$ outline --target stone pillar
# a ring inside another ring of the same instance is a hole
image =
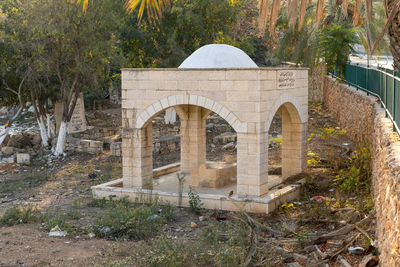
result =
[[[152,123],[147,124],[140,129],[123,129],[122,149],[123,171],[123,187],[131,187],[148,189],[152,189],[152,151],[153,147],[152,140]]]
[[[237,133],[237,192],[238,196],[248,196],[259,197],[268,193],[268,156],[267,143],[268,133]]]
[[[306,142],[307,138],[306,134],[307,128],[307,123],[301,123],[293,118],[285,107],[281,107],[280,112],[282,119],[282,144],[281,148],[282,164],[282,178],[283,180],[293,175],[300,173],[304,170],[305,166],[305,158]]]
[[[181,111],[177,111],[180,116],[181,121],[181,172],[186,173],[190,173],[191,168],[198,168],[202,164],[206,163],[206,118],[209,113],[208,111],[201,107],[190,105],[185,107],[186,112],[186,116],[182,116],[180,115]]]

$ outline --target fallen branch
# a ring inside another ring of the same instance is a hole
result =
[[[246,258],[244,262],[243,266],[249,266],[250,263],[256,251],[258,242],[257,240],[257,236],[256,234],[250,226],[250,232],[251,232],[250,236],[251,242],[251,246],[246,256]]]
[[[292,252],[285,249],[279,246],[277,246],[267,242],[263,243],[259,243],[259,245],[270,247],[270,248],[283,255],[290,255],[294,257],[294,259],[302,263],[306,264],[307,267],[308,265],[309,267],[308,257],[302,255],[295,252]]]
[[[332,209],[331,214],[334,214],[341,211],[355,211],[355,209],[353,208],[339,208],[334,210],[333,211]]]
[[[340,266],[345,267],[352,267],[352,265],[347,262],[344,258],[339,255],[337,258],[337,259],[336,263],[340,263]]]
[[[319,257],[323,260],[327,258],[328,256],[327,254],[321,251],[317,245],[314,245],[317,253],[318,253]]]
[[[374,246],[374,242],[367,232],[358,226],[356,224],[356,229],[361,233],[369,240],[370,244],[370,245]]]
[[[269,231],[273,236],[278,237],[285,235],[283,233],[273,229],[270,227],[265,225],[258,222],[252,218],[246,213],[244,212],[243,214],[245,215],[247,219],[249,224],[253,227],[253,226],[259,229]],[[243,220],[237,217],[235,218],[237,218],[242,221],[244,221]]]
[[[341,248],[337,250],[331,255],[330,256],[331,259],[335,258],[337,256],[343,252],[343,251],[347,250],[350,245],[360,236],[360,233],[358,233],[350,239],[350,241]]]
[[[344,235],[345,235],[352,231],[356,229],[356,227],[369,221],[372,220],[372,216],[374,215],[374,212],[371,212],[367,217],[354,224],[349,224],[339,229],[326,234],[324,234],[320,236],[316,239],[311,242],[312,243],[317,245],[319,240],[323,240],[324,242],[337,236]]]
[[[355,225],[353,224],[349,224],[339,229],[323,235],[321,237],[329,239],[330,238],[335,237],[341,235],[345,235],[349,233],[350,232],[355,229]]]

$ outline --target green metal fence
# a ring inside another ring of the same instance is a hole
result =
[[[382,106],[386,112],[386,116],[392,120],[394,126],[394,130],[400,135],[400,131],[398,127],[400,123],[400,74],[392,70],[380,67],[369,67],[356,64],[352,64],[348,63],[346,66],[345,78],[344,79],[346,83],[353,86],[359,90],[365,91],[366,93],[377,97],[380,101]]]

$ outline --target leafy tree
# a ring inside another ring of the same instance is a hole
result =
[[[129,59],[131,66],[140,67],[149,67],[153,66],[166,67],[176,67],[191,53],[199,47],[206,44],[213,43],[220,33],[228,32],[232,30],[235,21],[236,11],[227,0],[201,0],[197,1],[181,0],[174,0],[172,6],[164,11],[163,16],[158,24],[144,21],[138,26],[135,16],[131,16],[127,17],[126,24],[121,30],[120,38],[122,51]]]
[[[0,130],[0,146],[7,136],[12,123],[19,117],[27,101],[27,96],[26,85],[31,74],[28,64],[29,61],[26,57],[25,51],[19,47],[14,45],[14,43],[9,41],[10,39],[8,24],[4,23],[6,15],[13,13],[17,13],[17,10],[11,9],[9,0],[0,2],[2,6],[2,18],[0,21],[0,32],[1,36],[0,41],[0,95],[1,105],[16,105],[18,106],[10,111]],[[18,22],[20,25],[21,21]]]
[[[55,154],[60,155],[63,151],[67,128],[80,92],[96,86],[108,86],[109,68],[109,61],[115,47],[113,45],[115,41],[113,33],[118,12],[115,0],[96,0],[97,8],[88,9],[85,13],[79,6],[66,1],[50,0],[28,0],[14,1],[6,0],[2,2],[8,5],[6,21],[13,41],[16,46],[21,48],[23,58],[27,60],[27,65],[32,73],[29,80],[31,86],[30,93],[37,113],[44,112],[48,98],[52,96],[63,104],[63,113]]]
[[[204,45],[212,43],[223,43],[233,45],[242,49],[252,57],[262,64],[265,57],[264,52],[265,48],[256,35],[255,27],[248,25],[254,25],[251,23],[244,23],[245,19],[251,19],[248,15],[254,16],[254,10],[257,11],[256,6],[253,8],[244,9],[249,1],[245,0],[236,1],[222,0],[200,0],[196,1],[186,0],[173,0],[169,8],[164,9],[163,16],[157,24],[152,23],[145,19],[138,25],[135,16],[126,16],[125,21],[120,33],[120,45],[124,55],[128,58],[129,66],[134,67],[177,67],[184,59],[198,48]]]

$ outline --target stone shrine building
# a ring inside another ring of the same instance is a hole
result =
[[[281,68],[260,68],[240,49],[228,45],[212,44],[201,47],[190,56],[177,68],[153,69],[122,69],[122,147],[123,175],[122,179],[93,187],[94,194],[98,197],[115,194],[119,197],[126,195],[136,200],[138,192],[156,194],[162,200],[177,203],[178,191],[174,189],[153,189],[152,136],[152,118],[168,108],[174,108],[180,119],[181,154],[180,171],[187,174],[186,179],[190,180],[189,174],[211,165],[206,165],[206,118],[212,111],[223,118],[237,132],[237,161],[235,165],[236,182],[230,187],[234,193],[229,196],[214,189],[199,190],[201,199],[205,208],[232,210],[244,210],[256,212],[270,212],[280,203],[296,196],[299,192],[299,185],[269,191],[278,183],[271,184],[268,173],[268,132],[275,113],[282,117],[282,176],[279,182],[304,170],[306,159],[307,123],[308,115],[308,70],[304,68],[285,67]],[[184,191],[182,205],[187,206],[188,196]]]

